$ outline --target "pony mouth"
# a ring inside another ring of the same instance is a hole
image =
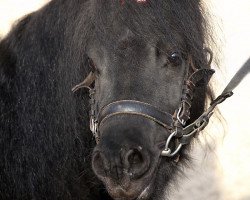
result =
[[[150,196],[152,192],[153,181],[146,184],[142,187],[140,186],[136,184],[134,186],[133,184],[129,186],[129,187],[127,190],[120,186],[112,187],[112,186],[108,188],[106,184],[106,189],[109,194],[113,199],[118,200],[144,200],[149,199]],[[140,187],[142,188],[140,189],[139,189]]]
[[[117,200],[145,200],[149,197],[150,193],[150,187],[151,189],[150,185],[152,184],[149,185],[142,190],[142,192],[141,192],[136,195],[134,193],[134,195],[130,193],[130,196],[128,192],[127,194],[127,191],[122,190],[124,189],[119,188],[120,192],[121,190],[123,194],[120,193],[119,195],[115,194],[117,195],[114,195],[114,192],[112,196],[112,192],[108,191],[108,192],[110,195],[112,197]]]
[[[136,197],[117,197],[113,199],[120,200],[129,200],[127,199],[134,200],[145,200],[149,198],[150,194],[151,185],[150,187],[150,185],[148,186]]]
[[[133,194],[136,196],[132,197],[133,196],[132,194],[129,199],[129,196],[125,197],[126,195],[121,198],[121,197],[116,199],[119,200],[145,200],[149,199],[152,193],[153,187],[155,180],[156,173],[155,175],[154,171],[155,173],[155,169],[153,172],[149,173],[151,178],[147,177],[148,179],[143,183],[145,184],[139,184],[139,188],[136,184],[132,186],[130,186],[130,192],[134,190],[133,188],[137,188],[139,190]],[[139,191],[140,186],[141,188]],[[126,191],[125,193],[127,193]]]

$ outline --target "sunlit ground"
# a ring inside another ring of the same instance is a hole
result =
[[[188,178],[183,178],[180,182],[180,189],[172,199],[193,200],[250,200],[250,131],[248,127],[250,124],[250,107],[247,102],[250,102],[250,80],[249,75],[240,86],[234,91],[235,95],[220,106],[221,111],[227,122],[226,134],[224,139],[220,126],[218,126],[219,121],[214,121],[211,129],[206,132],[214,133],[207,137],[214,152],[205,154],[204,152],[208,152],[206,145],[195,145],[193,149],[197,149],[193,152],[195,162],[193,170],[187,170]],[[237,70],[250,55],[250,0],[211,0],[205,2],[211,2],[210,7],[217,22],[214,28],[219,30],[217,24],[220,24],[219,38],[224,38],[220,44],[221,50],[221,65],[225,72],[223,76],[217,76],[217,80],[218,94]],[[48,0],[0,0],[0,35],[6,34],[10,28],[10,25],[18,18],[27,13],[37,9],[43,5]]]

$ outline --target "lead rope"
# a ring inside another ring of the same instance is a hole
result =
[[[214,100],[210,103],[210,107],[196,120],[191,124],[187,126],[183,129],[183,133],[182,137],[178,138],[179,144],[175,150],[173,152],[169,147],[169,145],[172,139],[173,138],[174,138],[176,133],[174,132],[170,135],[166,143],[165,148],[162,152],[161,154],[162,156],[173,157],[177,155],[177,154],[181,149],[184,145],[189,144],[194,136],[205,128],[209,122],[210,117],[212,116],[217,105],[225,101],[225,100],[233,95],[233,91],[240,83],[250,71],[250,58],[249,58],[246,63],[242,66],[230,81],[221,94]]]

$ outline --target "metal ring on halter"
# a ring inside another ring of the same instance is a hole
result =
[[[173,153],[172,154],[171,148],[170,150],[169,145],[171,141],[171,140],[176,134],[178,132],[174,131],[168,138],[166,143],[165,148],[161,153],[162,156],[172,157],[176,155],[178,153],[182,146],[181,142]]]

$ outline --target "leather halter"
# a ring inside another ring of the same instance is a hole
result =
[[[105,120],[113,116],[122,115],[135,115],[149,119],[162,126],[168,130],[171,133],[166,143],[165,149],[163,150],[161,155],[164,156],[172,157],[177,154],[180,149],[184,144],[188,144],[192,138],[195,133],[188,135],[189,133],[184,134],[184,129],[186,121],[189,119],[190,114],[190,110],[192,102],[194,88],[196,87],[198,83],[202,82],[206,85],[214,72],[214,70],[206,68],[204,69],[197,69],[194,73],[190,75],[188,79],[184,81],[181,102],[177,110],[175,111],[174,115],[160,110],[157,108],[147,103],[133,100],[126,100],[116,101],[109,104],[105,106],[101,109],[99,113],[96,113],[94,95],[95,91],[93,90],[90,91],[90,95],[92,100],[92,110],[90,118],[90,127],[96,139],[97,144],[100,138],[99,131],[100,126],[105,122]],[[176,139],[176,144],[178,144],[175,150],[169,150],[169,143],[174,139]]]
[[[80,88],[84,87],[89,89],[91,98],[90,102],[91,106],[90,117],[90,128],[98,144],[100,138],[98,129],[105,121],[107,119],[113,116],[120,115],[137,115],[141,117],[144,117],[155,122],[170,131],[170,134],[168,138],[164,149],[161,154],[163,156],[172,157],[176,156],[183,146],[190,143],[193,137],[206,127],[215,107],[233,94],[232,90],[237,86],[244,77],[241,72],[249,68],[249,66],[244,65],[234,77],[227,86],[220,96],[219,96],[211,103],[209,108],[197,119],[192,123],[187,126],[185,125],[190,115],[190,110],[192,102],[194,88],[202,83],[206,85],[215,71],[208,68],[200,69],[196,69],[194,73],[189,76],[189,78],[184,81],[181,102],[179,106],[173,115],[169,113],[162,111],[155,107],[147,103],[133,100],[124,100],[112,102],[101,109],[99,113],[96,113],[96,103],[94,98],[95,90],[89,86],[95,81],[95,75],[92,71],[84,81],[73,88],[72,91],[74,92]],[[169,144],[175,138],[175,150],[170,149]]]

